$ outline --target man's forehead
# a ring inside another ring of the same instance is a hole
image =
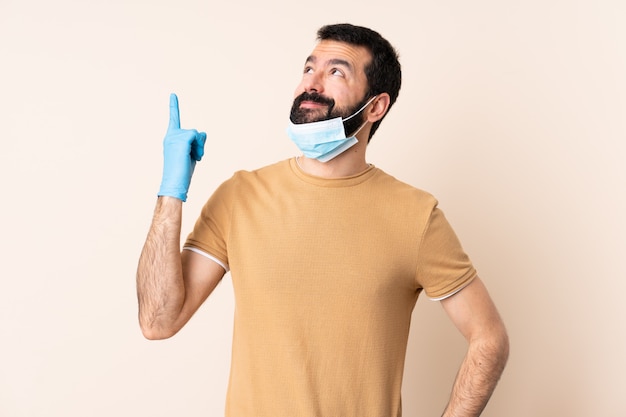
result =
[[[342,64],[347,65],[356,69],[365,67],[369,62],[371,58],[371,54],[367,48],[363,46],[350,44],[348,43],[329,40],[321,40],[315,47],[311,54],[307,57],[306,62],[319,63]]]

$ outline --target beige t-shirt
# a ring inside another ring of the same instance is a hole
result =
[[[239,172],[220,186],[206,204],[185,245],[210,255],[230,268],[236,301],[231,371],[226,410],[227,417],[395,417],[401,415],[401,386],[411,313],[422,289],[432,299],[443,298],[461,289],[477,275],[453,231],[431,195],[399,181],[374,166],[359,175],[337,179],[324,179],[308,175],[300,170],[293,158],[252,172]]]

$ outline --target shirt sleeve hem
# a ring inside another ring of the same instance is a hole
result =
[[[474,272],[473,276],[465,282],[460,286],[452,291],[444,295],[435,297],[427,297],[432,301],[441,301],[452,296],[456,294],[466,287],[476,278],[477,274]]]
[[[197,248],[189,246],[185,246],[184,245],[183,250],[188,250],[192,252],[196,253],[209,259],[221,266],[223,269],[224,267],[225,272],[229,272],[229,266],[214,256],[211,255]]]

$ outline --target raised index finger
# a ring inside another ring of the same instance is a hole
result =
[[[176,94],[172,93],[170,96],[170,117],[169,121],[168,130],[180,129],[180,120],[178,100]]]

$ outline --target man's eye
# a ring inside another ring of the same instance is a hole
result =
[[[338,69],[332,69],[331,72],[332,75],[337,76],[343,77],[343,72]]]
[[[310,67],[305,67],[303,72],[304,74],[308,74],[313,73],[313,69]]]

